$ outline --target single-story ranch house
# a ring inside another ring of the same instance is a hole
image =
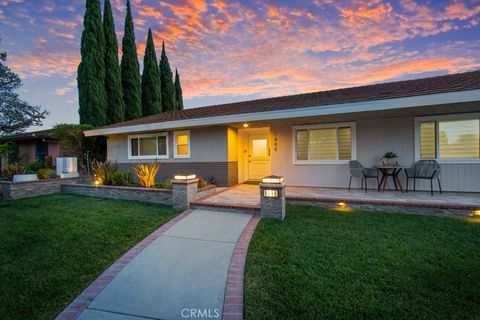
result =
[[[107,157],[118,162],[120,168],[126,170],[138,163],[156,161],[161,164],[158,179],[167,179],[178,173],[193,173],[208,179],[213,176],[218,186],[229,186],[249,180],[257,180],[272,174],[284,176],[288,185],[332,187],[347,187],[350,175],[348,160],[356,159],[366,166],[380,165],[383,153],[390,151],[398,153],[400,165],[411,166],[419,159],[436,159],[441,167],[441,182],[444,190],[476,192],[480,191],[480,71],[464,73],[287,96],[196,108],[159,114],[85,131],[86,136],[108,136]],[[430,189],[426,182],[416,187]]]

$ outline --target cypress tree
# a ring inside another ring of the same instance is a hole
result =
[[[160,73],[161,83],[162,103],[162,107],[163,111],[170,111],[176,109],[175,96],[175,89],[174,87],[172,73],[165,50],[165,45],[162,41],[162,50],[160,62]]]
[[[175,80],[174,85],[175,89],[175,93],[176,109],[179,110],[183,110],[184,106],[183,105],[183,97],[179,74],[177,68],[176,69]]]
[[[157,61],[154,43],[151,29],[149,28],[144,58],[142,80],[142,112],[144,116],[160,113],[162,109],[162,101],[160,77],[160,73]]]
[[[123,121],[125,116],[125,105],[123,99],[121,76],[118,55],[118,45],[115,30],[114,20],[110,2],[110,0],[105,0],[104,7],[103,27],[105,36],[105,67],[106,71],[105,78],[105,87],[107,102],[107,123],[110,124]]]
[[[87,0],[84,18],[84,28],[81,39],[81,60],[77,72],[77,78],[79,97],[79,108],[80,124],[87,124],[95,126],[106,125],[106,104],[105,81],[105,40],[102,23],[100,4],[99,0]]]
[[[121,75],[122,80],[123,98],[125,105],[125,119],[129,120],[138,118],[142,116],[141,103],[141,84],[138,58],[135,40],[133,21],[131,11],[130,1],[127,0],[127,12],[125,20],[125,26],[124,35],[122,43]]]

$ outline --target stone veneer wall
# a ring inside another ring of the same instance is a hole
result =
[[[110,186],[96,186],[85,184],[63,184],[61,191],[65,193],[70,193],[94,197],[115,199],[130,200],[161,204],[172,205],[172,190],[160,189],[151,188],[151,189],[136,187]]]
[[[238,183],[238,162],[160,162],[160,167],[155,180],[158,181],[163,181],[173,179],[174,175],[179,173],[188,174],[194,174],[208,180],[212,177],[214,177],[217,186],[222,187],[232,186]],[[118,163],[119,171],[131,171],[134,178],[135,178],[132,168],[137,163]]]
[[[30,181],[22,182],[0,181],[1,191],[1,198],[6,200],[40,196],[45,195],[59,193],[61,192],[61,185],[66,182],[65,179],[50,179],[46,180]],[[71,182],[77,179],[68,179]]]

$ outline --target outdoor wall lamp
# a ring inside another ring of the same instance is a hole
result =
[[[181,174],[177,174],[175,175],[174,176],[174,180],[181,180],[185,181],[195,179],[196,177],[196,175],[194,174],[187,175]]]
[[[262,181],[263,184],[280,184],[284,183],[284,177],[272,175],[273,176],[268,176],[263,178]]]

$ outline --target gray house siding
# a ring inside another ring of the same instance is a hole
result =
[[[175,159],[173,151],[173,131],[168,133],[169,149],[169,159],[158,159],[157,161],[161,166],[156,178],[157,181],[164,181],[173,178],[174,175],[180,173],[193,173],[206,179],[213,178],[218,186],[229,186],[237,183],[238,179],[237,169],[239,164],[235,161],[228,161],[227,131],[227,127],[209,127],[209,128],[190,129],[190,158],[186,159]],[[139,163],[149,163],[156,160],[137,160],[128,159],[128,135],[113,135],[108,137],[107,144],[107,157],[117,162],[121,171],[132,171],[132,167]]]
[[[398,117],[396,118],[382,118],[356,121],[356,141],[357,159],[366,166],[373,166],[381,162],[381,156],[387,151],[398,152],[400,165],[412,166],[415,162],[414,117]],[[350,174],[348,164],[299,165],[293,163],[293,150],[294,146],[292,126],[271,127],[271,131],[277,133],[278,149],[272,156],[272,173],[282,175],[286,177],[287,184],[300,186],[347,187]],[[443,189],[447,191],[457,191],[480,192],[480,164],[441,164],[441,181]],[[423,190],[429,189],[429,181],[419,181],[417,183],[417,188]],[[405,186],[405,176],[402,172],[400,176],[403,186]],[[352,186],[359,187],[361,182],[353,180]],[[376,183],[373,179],[368,182],[371,187],[376,187]],[[392,183],[389,187],[393,187]]]

